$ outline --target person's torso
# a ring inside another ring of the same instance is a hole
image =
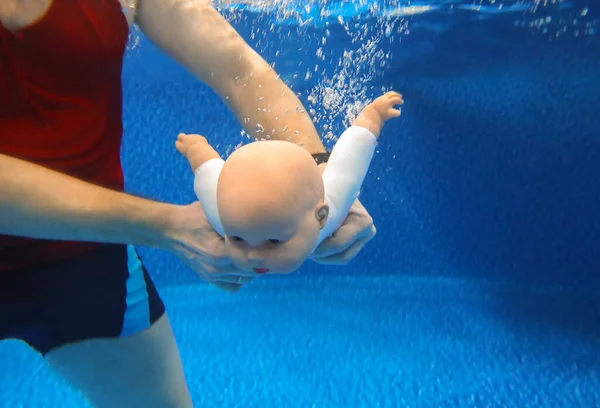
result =
[[[122,130],[122,99],[121,78],[122,64],[129,33],[128,24],[118,0],[52,0],[43,17],[26,28],[13,32],[0,24],[0,153],[29,161],[96,184],[119,190],[123,190],[123,177],[120,160],[120,150]],[[0,236],[0,270],[64,255],[68,251],[81,251],[90,245],[81,243],[55,242]]]

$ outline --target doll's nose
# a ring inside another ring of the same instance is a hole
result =
[[[263,263],[264,261],[264,257],[261,251],[259,250],[254,249],[249,251],[247,257],[249,262],[253,265],[259,265]]]

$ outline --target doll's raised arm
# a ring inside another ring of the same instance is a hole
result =
[[[341,226],[359,193],[373,157],[379,135],[386,121],[400,115],[400,111],[393,106],[403,104],[402,96],[395,92],[389,92],[379,97],[363,109],[352,126],[345,130],[335,145],[323,174],[323,179],[325,187],[325,201],[330,207],[328,221],[321,231],[317,245],[330,236]]]

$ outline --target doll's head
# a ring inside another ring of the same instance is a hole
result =
[[[236,265],[243,270],[261,273],[291,273],[300,267],[315,247],[321,228],[326,224],[329,208],[324,202],[324,187],[321,173],[311,155],[303,148],[290,142],[278,141],[258,141],[239,148],[227,159],[218,179],[217,198],[219,216],[222,223],[229,254]]]

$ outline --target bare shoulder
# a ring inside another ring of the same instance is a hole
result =
[[[17,31],[36,23],[38,21],[46,14],[51,5],[54,0],[2,0],[0,3],[0,20],[5,27],[12,31]]]

